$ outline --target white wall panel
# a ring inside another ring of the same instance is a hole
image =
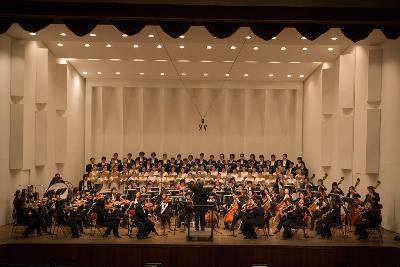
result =
[[[141,123],[141,116],[140,93],[141,89],[129,87],[125,87],[123,90],[123,131],[124,155],[130,152],[137,154],[141,147],[141,136],[142,132]]]
[[[322,114],[333,114],[334,112],[334,102],[332,98],[334,97],[337,89],[338,83],[338,75],[337,68],[330,68],[326,69],[322,69]]]
[[[25,45],[21,43],[17,42],[13,42],[11,46],[11,86],[10,95],[13,96],[24,96],[24,82],[25,60]]]
[[[9,169],[21,169],[23,165],[23,142],[24,120],[24,104],[10,104],[10,139],[9,148],[10,146],[9,153]]]
[[[354,88],[355,72],[354,74],[355,68],[355,59],[354,54],[350,53],[352,54],[341,55],[339,61],[339,108],[354,108]]]
[[[339,120],[339,127],[337,131],[338,136],[340,136],[339,141],[339,154],[338,152],[339,160],[338,158],[340,169],[352,169],[353,165],[353,116],[349,115],[342,115]]]
[[[66,155],[67,135],[67,118],[65,117],[61,117],[57,116],[55,122],[55,124],[56,128],[54,129],[55,139],[55,163],[65,163]]]
[[[366,154],[366,173],[379,173],[380,157],[380,140],[381,118],[381,113],[380,109],[367,109],[367,131]]]
[[[116,152],[121,155],[123,151],[122,147],[123,139],[123,101],[122,88],[118,87],[102,87],[102,100],[103,122],[103,152],[107,154],[107,155],[111,155]]]
[[[373,49],[369,49],[368,66],[368,90],[367,101],[370,102],[377,102],[381,101],[382,78],[382,49],[380,48],[371,48]]]
[[[163,88],[143,88],[143,146],[147,148],[146,151],[147,153],[156,152],[157,154],[161,153],[162,145],[162,134],[163,130],[162,127],[162,102]]]
[[[248,157],[249,153],[261,154],[264,153],[264,143],[265,139],[264,137],[265,115],[265,98],[266,90],[258,90],[246,90],[247,95],[246,100],[245,106],[246,112],[245,122],[244,137],[244,146],[243,153],[247,153],[246,157]]]
[[[164,110],[163,115],[164,125],[163,146],[163,152],[169,153],[171,154],[167,156],[175,155],[181,152],[183,143],[181,137],[183,133],[183,89],[177,88],[170,88],[164,90]]]
[[[37,48],[36,63],[36,103],[46,103],[48,102],[48,98],[49,70],[49,53],[47,48]]]
[[[333,121],[332,118],[322,118],[321,127],[321,165],[324,166],[330,166],[332,165],[332,161],[334,133]]]
[[[47,111],[36,111],[35,114],[35,166],[42,166],[46,165],[47,157]]]
[[[102,93],[102,87],[93,87],[92,90],[91,116],[92,120],[91,122],[92,136],[91,135],[92,143],[92,154],[87,156],[91,157],[93,156],[99,159],[101,156],[105,155],[103,148],[103,135],[104,137],[103,128],[103,115],[102,98],[103,100]]]
[[[243,152],[244,142],[245,120],[244,122],[245,110],[245,90],[241,89],[232,89],[226,91],[226,122],[224,131],[225,143],[225,151],[228,153],[233,153],[237,155]]]
[[[66,110],[67,104],[67,64],[57,64],[56,67],[56,75],[55,96],[55,109],[58,110]]]

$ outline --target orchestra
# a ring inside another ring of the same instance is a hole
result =
[[[83,176],[76,188],[58,174],[54,176],[42,199],[29,188],[16,191],[13,203],[16,224],[27,227],[22,236],[27,237],[35,231],[40,235],[56,224],[69,228],[73,239],[85,234],[84,227],[104,227],[103,238],[107,238],[112,231],[115,238],[120,238],[119,227],[127,228],[129,234],[137,227],[136,238],[145,239],[152,233],[159,235],[155,227],[161,226],[163,237],[169,232],[192,227],[197,231],[203,231],[210,225],[223,228],[226,232],[238,230],[247,239],[257,239],[257,229],[275,227],[274,234],[279,234],[283,228],[282,239],[290,239],[296,229],[307,229],[314,232],[322,238],[332,238],[332,227],[348,226],[361,239],[365,239],[369,236],[367,230],[379,227],[381,222],[381,210],[380,197],[376,190],[380,183],[368,187],[368,193],[363,201],[357,190],[360,180],[350,187],[346,196],[340,186],[344,179],[333,182],[330,191],[324,184],[328,173],[313,183],[315,175],[308,176],[308,170],[302,158],[298,157],[296,162],[290,161],[286,153],[279,159],[274,155],[270,155],[270,160],[265,160],[264,155],[251,155],[247,159],[242,152],[237,160],[234,154],[230,154],[228,160],[222,152],[216,161],[213,154],[207,160],[202,152],[197,159],[192,154],[185,158],[179,155],[169,158],[165,152],[160,160],[153,151],[148,159],[143,151],[135,159],[131,153],[121,160],[116,152],[109,162],[104,155],[98,163],[93,156],[85,167]]]

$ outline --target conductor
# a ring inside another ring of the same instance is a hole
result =
[[[194,183],[190,183],[189,186],[193,193],[193,201],[195,217],[195,230],[198,231],[200,227],[203,232],[206,223],[205,218],[206,208],[208,196],[214,194],[204,188],[204,181],[203,179],[199,179]]]

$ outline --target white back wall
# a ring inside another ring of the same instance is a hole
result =
[[[130,151],[136,156],[140,150],[148,154],[154,151],[159,155],[165,152],[171,156],[181,153],[185,156],[189,154],[197,155],[201,152],[217,155],[221,153],[247,153],[263,154],[268,157],[273,153],[280,155],[286,152],[293,159],[301,154],[301,131],[302,87],[301,83],[276,84],[232,83],[230,88],[217,89],[215,83],[206,84],[193,81],[184,88],[178,83],[168,80],[163,82],[95,81],[87,82],[86,109],[86,160],[92,156],[98,159],[104,155],[109,157],[115,152],[125,155]],[[199,131],[200,113],[206,116],[207,131]]]

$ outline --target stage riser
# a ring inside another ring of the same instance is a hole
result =
[[[303,267],[319,266],[336,267],[338,262],[344,262],[348,264],[343,266],[373,266],[398,267],[400,263],[400,249],[396,248],[374,247],[309,247],[305,248],[285,246],[224,246],[204,245],[182,246],[160,245],[132,245],[104,244],[99,245],[91,244],[78,244],[74,245],[66,244],[8,244],[0,247],[0,262],[16,263],[45,264],[55,261],[74,260],[79,266],[95,267],[144,266],[146,262],[161,261],[163,267],[193,267],[216,266],[232,266],[244,267],[249,266],[253,263],[266,263],[270,267],[286,267],[290,266]]]

